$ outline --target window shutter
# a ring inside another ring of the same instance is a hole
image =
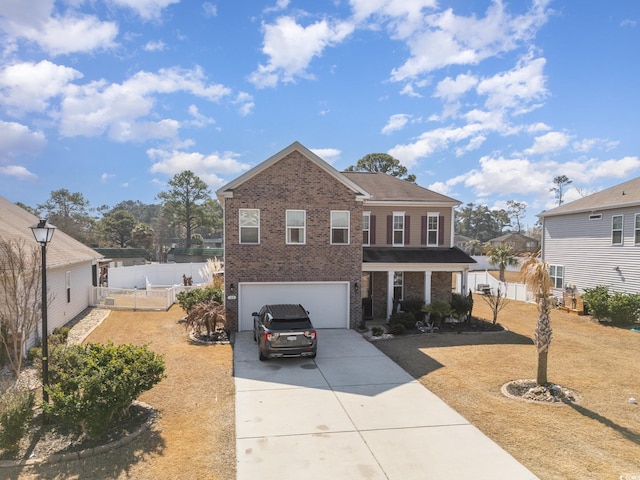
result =
[[[438,219],[438,244],[440,245],[444,245],[444,230],[445,232],[444,226],[445,228],[444,221],[444,216],[439,216]]]
[[[392,246],[393,242],[393,216],[388,214],[387,219],[387,244]]]
[[[421,219],[421,244],[426,246],[427,242],[427,216],[422,216]]]
[[[410,242],[410,216],[406,215],[405,214],[404,221],[405,225],[404,232],[404,244],[409,246]]]
[[[370,245],[375,245],[376,241],[376,216],[374,215],[370,215]]]

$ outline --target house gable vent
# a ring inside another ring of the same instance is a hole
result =
[[[589,220],[601,220],[602,218],[602,214],[593,214],[589,215]]]

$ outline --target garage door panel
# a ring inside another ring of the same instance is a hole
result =
[[[349,282],[305,282],[303,283],[240,283],[238,288],[239,314],[239,326],[241,331],[253,329],[253,320],[252,313],[258,311],[264,304],[290,303],[301,304],[308,311],[315,328],[349,328]]]

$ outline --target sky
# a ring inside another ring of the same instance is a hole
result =
[[[212,192],[297,140],[341,171],[369,153],[389,153],[416,175],[418,184],[467,203],[503,209],[510,199],[527,205],[524,225],[532,227],[539,212],[557,206],[552,180],[562,174],[573,180],[564,193],[565,203],[640,175],[640,1],[626,0],[612,2],[571,0],[333,0],[209,1],[187,0],[1,0],[0,5],[0,196],[34,207],[45,202],[56,189],[80,192],[93,208],[129,200],[152,203],[174,175],[189,169],[206,182]]]

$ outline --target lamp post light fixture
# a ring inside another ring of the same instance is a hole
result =
[[[46,219],[41,219],[37,225],[30,227],[36,240],[41,246],[42,272],[41,271],[42,283],[42,372],[43,394],[43,401],[48,404],[49,398],[46,389],[48,385],[48,336],[47,313],[47,298],[46,267],[46,249],[47,245],[51,240],[56,229],[56,227],[47,223]]]

